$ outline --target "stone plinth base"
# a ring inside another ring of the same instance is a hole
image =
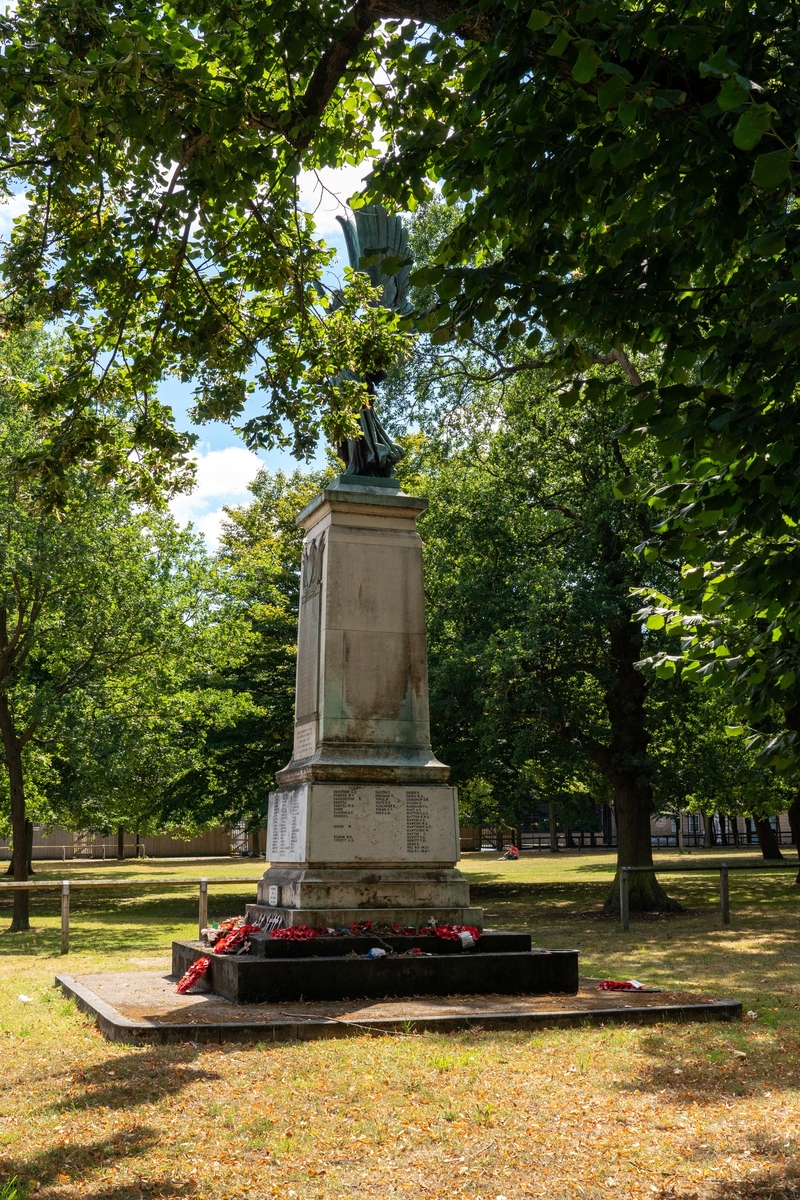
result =
[[[454,864],[460,857],[456,789],[448,787],[348,783],[338,784],[303,783],[271,792],[267,846],[271,865],[259,883],[257,900],[265,915],[280,916],[285,926],[342,927],[365,921],[416,927],[431,920],[482,927],[482,910],[470,907],[468,882]],[[250,906],[247,913],[256,917],[256,906]]]
[[[289,908],[254,905],[246,905],[246,920],[250,923],[264,925],[269,918],[279,916],[284,927],[309,926],[313,928],[346,928],[355,923],[370,921],[374,924],[419,928],[433,920],[437,922],[473,926],[480,929],[483,923],[483,909],[467,907],[454,909],[421,907],[415,908]]]
[[[337,864],[352,867],[388,864],[427,866],[451,866],[460,858],[457,789],[447,786],[425,786],[372,783],[345,782],[339,783],[302,783],[270,792],[267,844],[267,856],[273,865]]]
[[[579,987],[577,950],[474,951],[413,956],[396,954],[374,959],[363,956],[260,958],[248,955],[212,955],[207,978],[213,992],[233,1002],[255,1004],[298,1000],[321,1001],[399,996],[443,996],[455,994],[519,994],[576,993]],[[180,977],[196,959],[209,951],[197,943],[173,942],[173,974]]]
[[[429,868],[410,866],[372,865],[368,868],[322,866],[270,866],[258,884],[258,906],[248,906],[253,916],[257,907],[260,916],[281,915],[284,925],[300,925],[345,927],[355,922],[368,921],[417,927],[433,918],[437,921],[483,926],[483,911],[470,906],[468,884],[462,873],[453,867]]]

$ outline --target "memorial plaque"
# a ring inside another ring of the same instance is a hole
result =
[[[310,817],[309,860],[320,862],[455,862],[459,857],[458,827],[455,789],[448,787],[411,788],[383,786],[343,786],[316,784],[309,786]]]
[[[305,859],[306,847],[307,807],[305,789],[301,787],[294,789],[283,789],[270,794],[268,826],[268,856],[272,862],[301,862]]]
[[[274,907],[279,905],[280,888],[276,885],[270,885],[268,891],[268,899],[267,904]]]
[[[430,809],[430,801],[425,794],[416,789],[405,791],[406,810],[407,851],[409,855],[423,855],[430,852],[430,832],[431,828]]]
[[[294,759],[301,759],[312,756],[316,748],[316,722],[311,722],[304,725],[296,725],[294,732],[294,740],[293,755]]]

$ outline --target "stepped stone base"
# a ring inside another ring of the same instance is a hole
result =
[[[596,980],[582,980],[578,994],[445,997],[312,1003],[300,1002],[253,1006],[235,1005],[210,993],[176,995],[174,978],[158,972],[116,972],[83,976],[57,975],[56,984],[75,1001],[79,1009],[93,1017],[103,1035],[112,1041],[133,1044],[191,1043],[195,1044],[301,1042],[309,1039],[422,1032],[445,1034],[465,1030],[525,1030],[617,1024],[660,1024],[665,1022],[730,1021],[742,1018],[740,1001],[717,1000],[691,993],[669,991],[657,994],[598,992]]]
[[[578,952],[569,950],[492,950],[490,940],[483,949],[420,955],[392,954],[376,959],[342,952],[341,944],[351,939],[322,939],[316,942],[338,941],[336,955],[300,957],[295,956],[262,958],[251,955],[211,955],[207,979],[212,992],[236,1003],[269,1003],[300,1000],[319,1001],[385,997],[442,996],[457,994],[519,994],[576,993],[578,989]],[[209,952],[199,943],[173,942],[173,974],[180,977],[196,959]],[[398,940],[412,949],[414,938]],[[317,945],[318,953],[329,948]]]

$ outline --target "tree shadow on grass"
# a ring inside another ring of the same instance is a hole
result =
[[[562,883],[494,882],[470,883],[470,892],[473,902],[483,901],[506,900],[529,903],[532,908],[541,908],[546,911],[573,910],[576,904],[602,903],[608,889],[594,883]]]
[[[159,1140],[157,1132],[149,1127],[144,1126],[113,1134],[107,1138],[85,1144],[69,1143],[41,1151],[27,1158],[0,1158],[0,1178],[18,1178],[21,1184],[47,1186],[67,1181],[60,1176],[68,1176],[71,1189],[76,1179],[85,1182],[92,1172],[106,1168],[113,1161],[141,1156],[151,1152]],[[106,1195],[137,1195],[141,1189],[137,1187],[114,1189]]]
[[[753,1043],[748,1037],[750,1029],[737,1022],[723,1025],[715,1023],[687,1029],[688,1036],[679,1043],[665,1027],[641,1035],[637,1048],[651,1060],[632,1077],[617,1085],[620,1091],[635,1093],[642,1092],[661,1097],[670,1105],[723,1102],[735,1098],[762,1095],[766,1088],[771,1092],[792,1091],[797,1087],[796,1073],[787,1066],[787,1054],[791,1053],[794,1036],[785,1034],[766,1043]],[[766,1154],[767,1141],[753,1149]]]
[[[683,1188],[667,1185],[654,1194],[653,1200],[797,1200],[800,1196],[800,1165],[796,1158],[773,1168],[759,1171],[743,1178],[717,1180],[700,1192],[694,1187]]]
[[[200,1081],[213,1081],[221,1078],[218,1074],[182,1061],[175,1061],[173,1052],[162,1050],[158,1052],[150,1051],[109,1060],[97,1065],[72,1071],[72,1090],[65,1096],[48,1107],[54,1112],[67,1112],[104,1107],[115,1110],[155,1103],[166,1095],[172,1095]]]

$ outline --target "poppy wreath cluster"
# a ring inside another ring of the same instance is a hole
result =
[[[239,951],[247,953],[249,949],[249,938],[251,934],[261,932],[259,925],[245,923],[242,918],[234,918],[238,923],[232,928],[224,932],[223,936],[218,938],[214,945],[213,950],[215,954],[233,953]],[[228,921],[222,924],[228,925]]]
[[[206,956],[200,958],[193,963],[185,973],[177,985],[177,990],[178,994],[185,994],[192,990],[200,980],[206,975],[210,962],[210,957]]]
[[[270,938],[276,940],[306,941],[315,939],[328,933],[327,929],[321,928],[319,929],[307,926],[292,926],[284,928],[278,928],[271,931]]]
[[[217,929],[206,931],[216,935],[212,953],[218,955],[249,951],[249,936],[260,931],[259,926],[246,923],[242,917],[234,917],[221,922]],[[206,975],[211,960],[209,956],[205,956],[193,963],[178,983],[176,991],[180,994],[186,994]]]
[[[481,937],[480,931],[472,926],[430,922],[417,928],[408,926],[376,924],[370,921],[352,923],[348,928],[334,928],[301,926],[273,929],[270,934],[271,939],[304,942],[325,936],[341,937],[365,935],[402,936],[412,937],[433,935],[444,940],[466,942],[467,947]],[[212,954],[247,953],[249,949],[249,936],[254,933],[263,932],[259,926],[245,923],[243,918],[235,917],[221,922],[217,928],[202,931],[209,937],[215,937]],[[211,957],[203,957],[192,964],[177,986],[178,994],[184,994],[192,989],[207,972]],[[424,953],[420,948],[413,948],[409,953],[419,956]],[[618,985],[626,988],[630,985]]]
[[[480,931],[474,926],[431,923],[416,928],[397,925],[376,925],[370,921],[352,923],[347,929],[303,926],[295,926],[271,930],[270,938],[278,940],[306,941],[324,936],[355,936],[364,935],[403,936],[414,937],[422,935],[434,935],[445,940],[460,940],[460,934],[469,934],[475,942],[480,938]]]
[[[635,981],[621,981],[605,980],[599,983],[599,990],[616,991],[635,991],[642,990],[642,985]]]
[[[452,941],[461,940],[461,934],[469,934],[474,941],[477,941],[481,935],[479,930],[475,927],[464,925],[453,925],[444,923],[438,924],[432,929],[436,936],[444,940],[448,940]]]

